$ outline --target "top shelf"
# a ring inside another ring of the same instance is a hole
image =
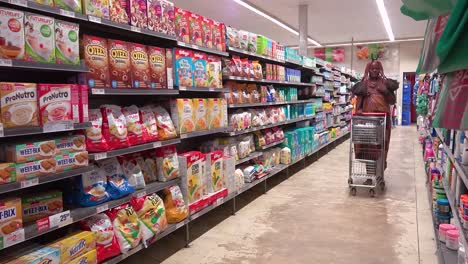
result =
[[[226,47],[228,51],[229,51],[234,54],[248,56],[254,58],[260,59],[264,61],[266,61],[284,64],[286,62],[278,59],[265,56],[252,52],[246,51],[236,48],[230,47]]]

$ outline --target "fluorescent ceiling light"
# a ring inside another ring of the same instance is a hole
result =
[[[299,32],[291,27],[276,19],[267,14],[251,5],[241,0],[232,0],[236,3],[244,7],[261,16],[267,19],[281,27],[294,34],[298,36],[299,36]],[[320,47],[321,45],[316,41],[308,37],[308,41],[309,41],[315,45]]]
[[[397,39],[393,41],[386,40],[376,41],[359,42],[351,43],[343,43],[329,44],[325,44],[321,47],[338,47],[356,45],[376,44],[385,43],[393,43],[402,42],[421,41],[425,39],[421,37],[422,38],[415,38],[401,39]],[[298,46],[289,46],[289,48],[294,49],[298,49]],[[313,46],[309,45],[308,48],[315,48],[317,47]]]
[[[386,31],[389,39],[391,40],[389,41],[393,41],[395,40],[393,32],[391,26],[387,11],[385,7],[384,2],[383,0],[376,0],[377,5]]]

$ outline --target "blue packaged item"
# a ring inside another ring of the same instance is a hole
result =
[[[207,55],[203,53],[199,52],[193,52],[193,57],[194,85],[196,87],[208,87],[207,68]]]
[[[112,199],[117,199],[128,195],[135,192],[135,187],[129,184],[128,180],[123,171],[116,157],[98,161],[99,172],[101,176],[105,176],[107,180],[107,188],[106,190],[109,194]]]
[[[102,174],[99,170],[95,170],[83,174],[79,177],[74,177],[74,184],[73,184],[76,188],[73,194],[73,202],[78,205],[87,207],[91,206],[95,206],[108,201],[111,199],[110,195],[107,191],[107,185],[108,187],[106,176]]]
[[[174,67],[175,75],[174,73],[175,79],[175,86],[194,87],[193,66],[193,60],[192,62],[193,51],[176,48],[174,49],[175,63]]]

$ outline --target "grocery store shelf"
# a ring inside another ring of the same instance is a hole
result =
[[[243,55],[248,56],[266,61],[279,63],[283,64],[286,62],[284,61],[278,60],[278,59],[265,56],[252,52],[250,52],[236,48],[230,47],[226,47],[229,52],[231,53]]]
[[[234,136],[252,132],[264,129],[275,127],[288,124],[304,121],[312,119],[316,116],[315,115],[311,115],[313,116],[302,117],[294,119],[284,121],[269,125],[254,127],[238,131],[231,131],[227,132],[230,136]]]
[[[229,92],[229,89],[227,88],[221,88],[203,87],[191,87],[181,86],[177,89],[180,91],[200,92]]]
[[[295,66],[304,67],[302,63],[289,59],[285,59],[285,63],[291,65]]]
[[[18,70],[23,69],[38,71],[51,71],[74,72],[89,72],[89,67],[82,65],[75,65],[59,64],[51,63],[35,62],[18,60],[4,59],[0,59],[0,68],[6,68],[14,70]]]
[[[449,158],[451,162],[454,166],[465,185],[468,189],[468,166],[463,166],[453,155],[449,147],[445,144],[444,139],[444,138],[440,129],[435,128],[435,130],[438,136],[442,143],[446,154]]]
[[[259,107],[263,106],[280,105],[297,104],[306,103],[310,103],[315,101],[314,99],[311,99],[307,100],[300,100],[294,101],[274,102],[269,102],[255,103],[235,104],[230,104],[229,103],[228,108],[234,108],[253,107]]]
[[[466,238],[468,237],[466,232],[464,228],[463,227],[461,219],[459,215],[459,207],[457,207],[455,196],[451,189],[450,189],[447,181],[444,176],[443,178],[442,176],[443,186],[452,211],[452,214],[455,225],[459,227],[460,233],[460,239],[459,239],[463,244],[464,246],[468,246]],[[450,263],[452,262],[447,262]]]
[[[259,147],[258,150],[264,150],[280,144],[284,142],[284,139],[276,142],[275,142]]]
[[[80,130],[85,129],[91,127],[91,123],[89,122],[83,122],[85,123],[81,123],[71,124],[71,126],[67,126],[59,127],[55,129],[52,129],[40,127],[35,127],[13,128],[6,128],[3,130],[3,134],[2,136],[0,131],[0,138],[5,137],[11,137],[28,135],[32,135],[48,133],[62,132],[76,130]]]
[[[312,83],[302,83],[298,82],[278,81],[273,80],[259,79],[249,78],[233,76],[229,76],[227,77],[223,77],[224,80],[232,80],[248,82],[260,83],[275,84],[281,84],[299,86],[312,86],[316,84]]]
[[[195,137],[207,135],[221,133],[226,133],[227,129],[228,128],[217,128],[219,129],[214,129],[202,131],[197,131],[185,134],[181,134],[180,137],[182,139],[192,138]]]
[[[152,142],[139,145],[131,146],[127,148],[118,149],[105,152],[95,153],[93,153],[89,154],[90,160],[100,160],[127,154],[134,153],[146,150],[153,149],[161,147],[180,143],[180,138],[175,138],[177,139],[171,139],[169,140]]]
[[[177,45],[180,47],[188,48],[191,49],[217,55],[222,56],[228,57],[229,55],[229,53],[221,51],[214,49],[203,47],[196,45],[185,43],[186,42],[177,41]]]
[[[236,167],[238,165],[246,162],[261,156],[264,154],[261,152],[252,152],[250,155],[242,159],[237,160],[235,163]]]
[[[53,174],[17,182],[5,184],[0,185],[0,194],[11,192],[16,190],[23,189],[31,187],[38,185],[61,180],[68,178],[74,177],[94,170],[94,166],[88,166],[86,167],[80,168]]]
[[[316,153],[322,149],[329,145],[335,141],[339,140],[340,138],[344,137],[350,133],[351,132],[347,132],[343,134],[330,140],[330,141],[324,144],[315,150],[308,154],[306,155],[309,156],[310,156]],[[323,132],[326,132],[326,130],[324,130],[319,133]]]
[[[45,5],[40,4],[32,1],[24,0],[0,0],[0,2],[7,3],[8,3],[16,7],[21,7],[26,8],[30,10],[39,11],[53,15],[56,15],[66,17],[73,18],[77,20],[87,20],[86,16],[80,13],[65,10],[58,8],[52,7]]]
[[[178,95],[179,91],[176,89],[140,89],[134,88],[136,89],[123,89],[103,88],[94,88],[90,89],[90,94],[93,95]]]
[[[220,198],[213,203],[199,211],[195,213],[190,215],[190,221],[193,221],[198,218],[211,211],[221,205],[232,199],[236,196],[236,193],[231,193],[226,197]]]

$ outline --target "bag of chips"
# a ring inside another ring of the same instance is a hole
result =
[[[142,144],[149,141],[149,136],[147,131],[141,120],[138,107],[134,105],[122,108],[122,113],[124,114],[127,124],[128,136],[128,140],[130,145],[135,145]]]
[[[126,176],[128,180],[129,184],[137,189],[142,189],[146,186],[142,170],[137,161],[130,156],[119,156],[118,159],[123,171]]]
[[[102,263],[105,260],[116,256],[120,254],[121,252],[117,239],[117,238],[114,234],[114,229],[111,221],[109,217],[104,213],[92,216],[80,222],[80,225],[83,230],[95,232],[94,233],[96,236],[96,243],[97,259],[98,263]]]
[[[155,117],[157,121],[157,124],[158,132],[160,140],[166,140],[170,139],[175,138],[177,137],[177,133],[175,127],[167,110],[161,106],[153,106],[152,109]]]
[[[162,147],[156,150],[156,160],[157,164],[158,180],[162,182],[165,182],[178,177],[179,175],[179,164],[175,145],[168,146]]]
[[[153,194],[138,198],[134,196],[132,197],[130,202],[132,206],[135,210],[139,218],[143,224],[141,228],[143,233],[143,237],[145,241],[162,232],[167,228],[167,223],[165,209],[162,199],[156,194]]]
[[[110,200],[111,199],[110,194],[106,192],[107,186],[107,181],[106,177],[97,170],[93,170],[93,171],[83,174],[79,177],[74,177],[74,183],[72,184],[75,189],[73,191],[73,200],[75,204],[86,207],[91,206],[95,206]]]
[[[171,224],[177,223],[185,219],[188,215],[188,210],[186,205],[181,191],[178,185],[174,185],[163,190],[164,198],[164,205],[166,210],[166,214],[167,222]]]
[[[114,230],[114,233],[116,237],[122,253],[125,253],[129,250],[137,246],[141,242],[143,238],[143,234],[141,228],[141,222],[138,217],[133,207],[129,204],[123,204],[123,205],[113,208],[105,212],[112,222]]]
[[[135,191],[135,187],[131,186],[128,181],[116,157],[113,158],[105,159],[97,162],[99,167],[98,169],[102,176],[106,177],[108,182],[107,191],[110,195],[112,199],[117,199],[125,196]]]
[[[102,114],[100,109],[89,109],[89,120],[92,126],[86,129],[86,149],[90,152],[102,152],[108,150],[108,146],[106,141],[102,133],[102,129],[103,121]]]
[[[142,122],[145,127],[148,134],[148,141],[155,141],[159,140],[158,129],[156,119],[154,114],[150,106],[139,107],[140,117]]]
[[[121,110],[121,107],[116,105],[102,105],[101,109],[103,117],[103,134],[108,144],[110,150],[114,149],[125,148],[129,146],[127,135],[127,124],[126,119]]]

